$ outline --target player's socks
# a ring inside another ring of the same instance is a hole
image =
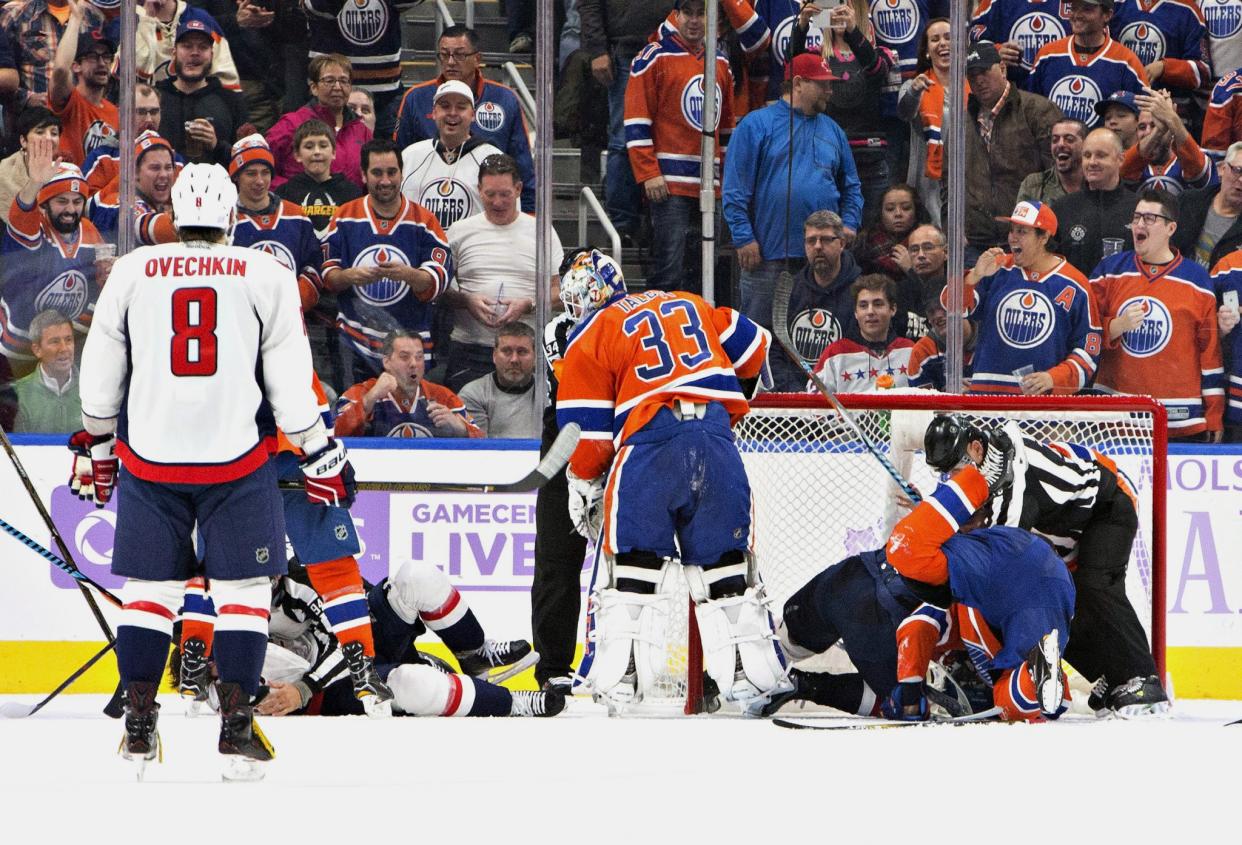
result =
[[[459,592],[446,582],[447,591],[437,595],[428,596],[428,601],[420,603],[418,614],[428,629],[436,633],[449,649],[455,653],[474,651],[484,645],[484,631],[473,612]]]
[[[131,580],[125,585],[123,607],[116,631],[116,649],[118,669],[122,683],[126,687],[135,682],[159,683],[167,660],[176,611],[182,604],[183,582]]]
[[[306,570],[312,586],[323,600],[325,615],[333,632],[343,646],[352,642],[360,642],[364,655],[373,658],[376,654],[366,594],[357,562],[353,557],[343,557],[335,560],[307,565]]]
[[[266,651],[270,612],[271,590],[269,578],[259,577],[250,579],[215,581],[212,587],[216,602],[218,615],[213,650],[219,681],[224,684],[237,684],[250,698],[256,694]]]

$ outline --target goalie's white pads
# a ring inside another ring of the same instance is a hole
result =
[[[594,625],[590,634],[594,647],[594,658],[585,683],[595,697],[603,698],[616,705],[624,705],[641,699],[643,692],[653,687],[656,675],[665,663],[665,643],[671,598],[659,593],[648,595],[626,592],[611,588],[602,588],[592,595]],[[633,659],[637,677],[628,677],[631,655]]]
[[[786,668],[760,588],[750,587],[740,596],[709,600],[695,607],[702,646],[704,668],[716,683],[726,700],[743,701],[764,697],[786,684]]]
[[[568,505],[571,521],[577,532],[593,542],[597,540],[602,526],[604,481],[603,476],[590,481],[579,478],[567,467],[566,474],[568,485]]]
[[[397,710],[410,715],[425,716],[466,716],[474,706],[475,689],[472,679],[457,675],[447,674],[425,664],[401,664],[393,669],[388,677],[387,682],[393,693],[393,702]]]

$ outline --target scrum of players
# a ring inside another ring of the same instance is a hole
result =
[[[1129,716],[1168,708],[1141,629],[1124,593],[1124,572],[1137,522],[1130,486],[1109,460],[1073,444],[1035,443],[1015,429],[984,431],[960,417],[939,417],[926,432],[927,461],[948,477],[895,527],[886,546],[831,565],[789,599],[776,625],[751,550],[751,491],[730,430],[768,378],[769,332],[740,313],[683,292],[628,292],[619,266],[597,250],[582,250],[569,261],[559,291],[571,321],[558,370],[557,422],[579,424],[583,435],[568,464],[569,519],[597,542],[581,684],[614,713],[642,700],[662,659],[667,600],[659,590],[669,567],[682,565],[696,609],[706,674],[718,696],[758,716],[799,698],[866,715],[925,720],[936,706],[955,715],[992,708],[1008,720],[1055,719],[1067,706],[1062,656],[1096,684],[1090,704]],[[121,483],[113,570],[127,577],[116,647],[124,695],[123,756],[142,765],[160,755],[156,694],[175,632],[178,687],[184,696],[219,710],[227,779],[257,779],[274,753],[254,714],[554,716],[566,706],[563,689],[513,693],[495,683],[538,660],[528,642],[489,640],[471,609],[438,569],[409,563],[378,585],[365,584],[357,567],[358,541],[348,510],[357,490],[347,452],[335,438],[301,324],[297,279],[270,257],[231,244],[237,192],[222,167],[190,164],[171,192],[176,243],[141,248],[119,260],[100,299],[82,361],[83,430],[71,438],[74,492],[102,506]],[[843,640],[857,673],[826,676],[790,666]],[[426,629],[435,633],[456,656],[459,672],[413,647]],[[191,442],[167,433],[201,429],[194,416],[213,407],[220,423]],[[302,569],[292,578],[281,553],[287,539]],[[1067,482],[1077,492],[1070,498],[1048,492]],[[279,487],[300,478],[302,492]]]

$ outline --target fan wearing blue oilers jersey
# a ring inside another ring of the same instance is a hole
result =
[[[1033,67],[1036,56],[1043,47],[1070,34],[1069,17],[1071,3],[1067,0],[981,0],[972,19],[971,40],[988,40],[996,43],[1009,72],[1009,79],[1019,82],[1025,80]]]
[[[1166,90],[1144,89],[1146,93],[1135,96],[1135,103],[1140,109],[1137,127],[1137,143],[1127,150],[1122,169],[1122,178],[1130,182],[1138,181],[1140,188],[1161,188],[1176,196],[1188,189],[1210,188],[1219,185],[1218,170],[1188,130],[1178,114],[1172,94]]]

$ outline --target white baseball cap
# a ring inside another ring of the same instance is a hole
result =
[[[447,94],[457,94],[466,98],[470,103],[473,108],[475,101],[473,92],[468,85],[458,80],[450,80],[441,84],[436,91],[433,100],[433,104]]]

